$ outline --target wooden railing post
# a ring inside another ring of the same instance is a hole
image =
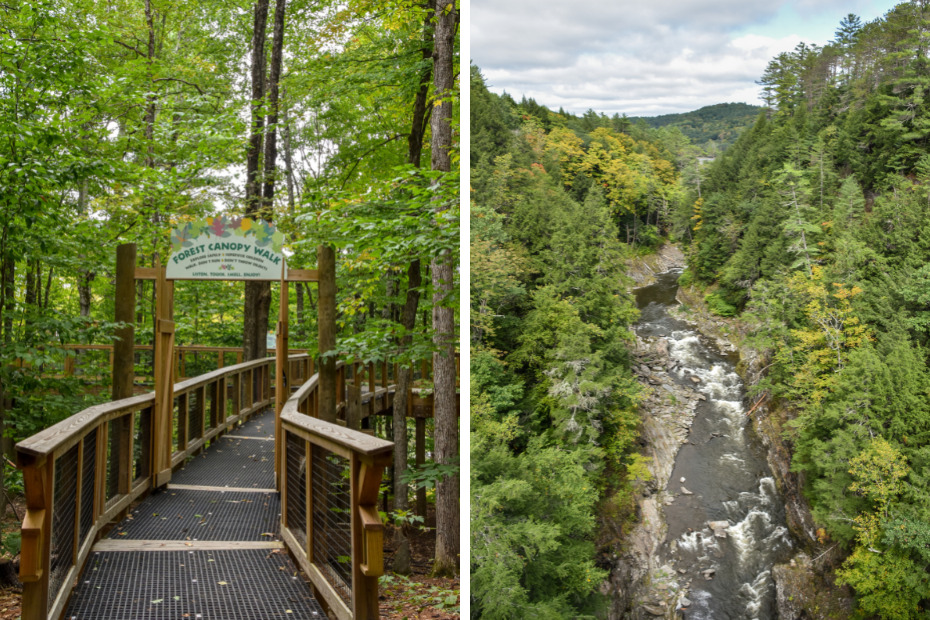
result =
[[[288,341],[289,337],[288,316],[288,301],[289,288],[288,283],[285,279],[285,267],[282,263],[279,311],[279,319],[277,325],[276,350],[275,403],[275,450],[277,458],[275,460],[275,482],[278,489],[282,488],[282,475],[285,465],[283,459],[284,452],[283,447],[284,438],[280,418],[281,411],[289,396],[289,390],[286,385],[288,365]]]
[[[53,464],[46,460],[36,461],[18,454],[19,465],[23,472],[26,495],[26,514],[22,529],[20,565],[20,580],[23,584],[22,620],[46,620],[49,600],[49,572],[51,548],[52,506],[52,477],[49,472],[53,471]]]
[[[112,400],[116,401],[133,396],[134,372],[134,330],[136,303],[135,271],[136,267],[136,245],[130,243],[117,246],[114,320],[125,325],[116,332],[117,338],[110,353],[112,378]],[[114,453],[119,455],[119,461],[116,466],[117,476],[117,493],[128,494],[132,483],[133,435],[133,415],[113,420],[116,436],[110,441],[114,442]]]
[[[111,354],[112,366],[112,400],[116,401],[133,395],[134,371],[134,331],[136,291],[135,280],[136,256],[136,244],[122,244],[117,247],[115,299],[115,321],[125,324],[116,333],[117,339],[114,343]],[[131,486],[132,470],[132,419],[124,417],[115,422],[118,434],[117,440],[120,459],[118,466],[118,489],[121,494],[128,493]]]
[[[372,361],[368,366],[368,378],[369,400],[368,417],[373,420],[377,410],[376,405],[376,389],[377,387],[375,375],[375,365]]]
[[[165,269],[159,263],[156,283],[156,309],[155,366],[155,405],[152,412],[155,417],[153,442],[152,475],[154,487],[160,487],[171,480],[172,430],[171,418],[173,407],[173,365],[174,334],[175,328],[173,320],[173,282],[166,279]]]
[[[353,608],[354,620],[365,620],[379,618],[378,591],[378,578],[383,572],[383,527],[377,511],[377,500],[385,461],[363,462],[357,453],[353,453],[351,461],[352,498],[357,507],[353,512],[351,528],[352,532]]]
[[[346,386],[346,414],[345,416],[347,428],[354,430],[360,430],[361,426],[361,388],[356,380]]]

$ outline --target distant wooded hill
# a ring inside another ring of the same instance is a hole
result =
[[[723,103],[704,107],[692,112],[662,115],[653,117],[629,117],[634,123],[641,120],[655,129],[668,126],[676,127],[696,145],[703,145],[709,141],[714,141],[721,149],[732,143],[744,129],[752,125],[763,107],[742,103]]]

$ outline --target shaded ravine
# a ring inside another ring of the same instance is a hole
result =
[[[667,488],[668,499],[664,509],[669,532],[659,554],[661,563],[671,565],[685,593],[683,615],[688,618],[721,620],[776,618],[775,589],[771,574],[772,566],[789,558],[792,545],[785,521],[784,508],[765,458],[765,451],[745,412],[743,382],[735,371],[735,359],[726,357],[705,343],[690,325],[669,315],[669,309],[676,304],[678,269],[659,275],[655,284],[634,290],[642,314],[634,330],[642,338],[665,338],[672,365],[668,375],[678,384],[696,388],[708,398],[699,403],[686,443],[679,450]]]

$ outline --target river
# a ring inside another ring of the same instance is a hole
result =
[[[722,354],[704,342],[690,325],[669,315],[669,309],[676,304],[678,270],[659,275],[655,284],[634,290],[641,316],[634,330],[642,337],[666,338],[671,361],[677,366],[668,373],[677,384],[694,386],[708,398],[699,403],[688,438],[677,455],[667,490],[675,499],[664,507],[669,531],[661,552],[663,562],[674,566],[679,584],[688,584],[686,597],[690,605],[682,611],[685,618],[714,620],[775,618],[775,589],[771,574],[772,565],[786,561],[793,545],[785,523],[784,504],[765,459],[764,449],[750,422],[744,404],[745,388],[735,369],[736,359]]]

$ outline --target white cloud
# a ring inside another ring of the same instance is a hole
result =
[[[687,110],[726,101],[741,101],[758,104],[758,89],[753,83],[761,74],[772,55],[771,50],[780,48],[781,42],[772,40],[742,47],[732,45],[713,52],[684,49],[667,54],[660,62],[640,55],[612,54],[580,54],[570,66],[520,69],[498,68],[482,69],[489,85],[496,90],[504,88],[517,97],[524,95],[550,107],[580,112],[590,108],[607,114],[650,115]]]
[[[755,84],[775,54],[793,49],[804,37],[793,34],[783,26],[770,26],[781,22],[798,25],[795,15],[804,16],[809,31],[816,11],[828,10],[827,23],[837,24],[842,16],[873,0],[772,0],[765,2],[738,0],[641,0],[637,2],[570,2],[563,0],[471,0],[471,54],[493,90],[536,99],[540,104],[577,113],[590,109],[609,114],[648,115],[692,110],[707,104],[736,101],[758,104],[759,87]],[[832,36],[832,27],[824,27],[823,43]]]

